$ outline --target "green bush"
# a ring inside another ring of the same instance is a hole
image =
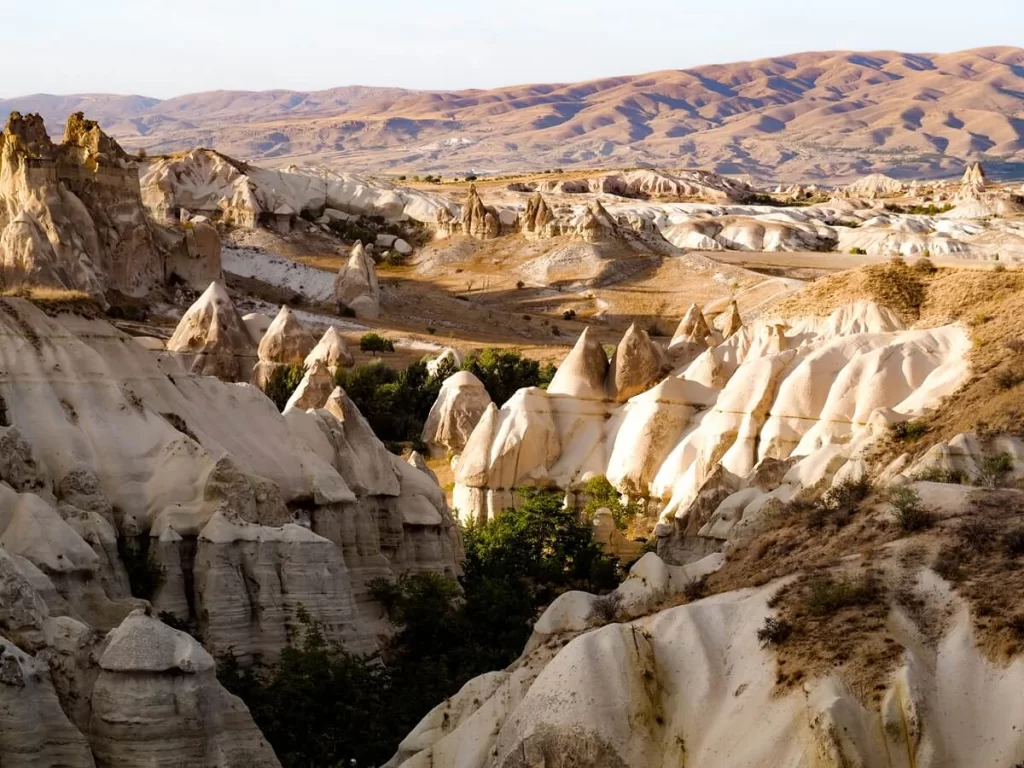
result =
[[[394,343],[389,339],[385,338],[374,332],[364,334],[360,339],[359,347],[362,352],[369,352],[375,357],[377,353],[384,352],[395,352]]]
[[[922,506],[919,494],[911,488],[904,486],[900,486],[891,490],[889,496],[889,503],[893,508],[896,519],[901,529],[906,532],[912,532],[922,530],[931,526],[934,520],[932,514]]]
[[[587,498],[582,510],[585,521],[592,521],[595,513],[602,508],[606,508],[610,510],[618,530],[625,530],[629,521],[641,514],[642,510],[641,506],[635,501],[630,500],[624,501],[624,498],[604,475],[595,477],[588,481],[584,488],[584,492]]]
[[[890,434],[892,438],[898,441],[914,441],[920,438],[928,432],[928,426],[920,422],[907,421],[894,423],[890,427]]]
[[[977,484],[990,488],[997,488],[1003,485],[1006,477],[1013,469],[1013,457],[1006,453],[1001,453],[996,455],[983,457],[977,464],[978,469],[975,478]]]
[[[757,630],[757,638],[762,648],[773,647],[777,647],[783,644],[788,639],[792,632],[792,626],[789,622],[771,617],[766,617],[763,626]]]
[[[867,255],[867,251],[865,249],[858,247],[853,247],[848,250],[851,255]]]
[[[302,364],[297,363],[276,368],[270,376],[264,389],[264,393],[273,401],[279,411],[283,411],[288,401],[304,377],[305,370]]]
[[[857,578],[842,575],[838,577],[828,576],[819,576],[811,579],[808,585],[808,592],[806,598],[806,605],[811,614],[821,616],[833,614],[847,607],[868,605],[876,601],[882,592],[875,575],[869,572]]]
[[[519,352],[494,348],[487,348],[467,358],[463,366],[463,370],[473,373],[482,383],[493,401],[500,406],[521,388],[543,386],[550,383],[556,370],[554,366],[549,364],[542,366],[538,361],[523,357]]]

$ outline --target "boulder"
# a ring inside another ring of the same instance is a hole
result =
[[[170,768],[184,764],[210,766],[216,768],[271,768],[281,765],[240,699],[227,692],[216,679],[214,659],[190,636],[169,627],[138,609],[107,635],[106,646],[98,662],[100,669],[92,694],[91,739],[98,766],[141,765]]]

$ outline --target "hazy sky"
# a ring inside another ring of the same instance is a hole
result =
[[[573,80],[750,59],[799,51],[841,49],[894,49],[913,52],[948,51],[993,44],[1024,44],[1023,0],[768,0],[405,0],[91,0],[5,3],[0,23],[0,50],[6,63],[0,81],[0,98],[36,93],[115,92],[164,97],[203,90],[288,88],[307,90],[354,84],[445,89]]]

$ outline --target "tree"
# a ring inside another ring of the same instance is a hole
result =
[[[271,374],[263,392],[273,401],[279,411],[283,411],[288,401],[301,382],[305,374],[304,366],[299,362],[291,365],[276,367]]]
[[[640,505],[634,500],[623,501],[623,497],[604,475],[595,477],[588,481],[584,489],[587,499],[583,509],[584,518],[591,521],[598,509],[606,508],[611,511],[616,527],[620,530],[626,530],[629,521],[638,516],[642,511]]]
[[[381,336],[375,332],[371,332],[363,335],[360,339],[360,350],[364,352],[370,352],[374,357],[379,352],[395,352],[394,344],[391,340]]]
[[[519,352],[494,348],[487,348],[465,360],[463,369],[472,373],[481,381],[493,401],[500,405],[507,401],[520,388],[545,385],[551,381],[556,370],[554,366],[548,364],[542,368],[538,361],[523,357]]]

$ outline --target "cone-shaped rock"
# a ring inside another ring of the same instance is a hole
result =
[[[527,203],[526,211],[521,221],[521,230],[526,236],[543,237],[552,237],[558,234],[559,227],[555,216],[540,193],[536,192]]]
[[[422,456],[418,451],[413,451],[407,460],[409,465],[425,473],[432,479],[434,483],[438,483],[438,479],[435,473],[430,468]]]
[[[711,333],[701,309],[695,304],[691,304],[678,326],[669,344],[668,351],[674,365],[678,366],[687,364],[709,347],[709,340]]]
[[[459,371],[445,380],[427,418],[422,434],[422,440],[429,445],[437,446],[454,453],[461,452],[484,412],[492,402],[482,382],[469,371]]]
[[[635,395],[645,391],[655,384],[661,376],[665,361],[661,350],[645,331],[638,330],[633,323],[620,341],[612,358],[607,383],[608,396],[617,402],[624,402]]]
[[[551,394],[567,395],[588,399],[605,399],[605,382],[609,366],[608,358],[601,344],[590,336],[588,326],[582,333],[573,348],[560,365],[547,390]]]
[[[330,326],[316,345],[305,359],[304,364],[306,368],[310,368],[316,361],[324,364],[331,373],[335,373],[338,367],[348,367],[354,365],[354,358],[344,338],[335,326]]]
[[[498,218],[493,211],[485,206],[477,191],[475,184],[471,184],[465,205],[462,211],[461,223],[464,234],[477,239],[491,239],[498,236],[500,228]]]
[[[316,340],[291,309],[283,305],[279,312],[262,338],[258,347],[258,356],[260,361],[287,364],[303,362],[316,345]]]
[[[180,321],[166,347],[167,352],[179,356],[187,369],[199,375],[210,375],[229,381],[248,380],[256,351],[247,327],[231,300],[225,288],[218,282],[213,282],[194,304],[190,307]]]
[[[319,360],[315,360],[311,366],[307,368],[304,376],[288,401],[285,409],[296,408],[303,410],[322,408],[327,402],[335,387],[334,377],[326,365]]]
[[[743,326],[741,316],[736,302],[734,299],[730,304],[729,316],[723,328],[723,338],[728,339],[740,330]]]
[[[339,305],[349,309],[359,318],[376,319],[379,314],[380,291],[374,261],[360,242],[352,248],[348,262],[341,267],[335,281],[335,300]]]
[[[364,487],[374,495],[398,495],[400,491],[398,478],[390,462],[390,455],[381,441],[377,438],[369,424],[349,397],[341,387],[335,387],[323,408],[341,424],[343,431],[343,440],[336,446],[338,466],[346,468],[343,476],[350,487]]]

